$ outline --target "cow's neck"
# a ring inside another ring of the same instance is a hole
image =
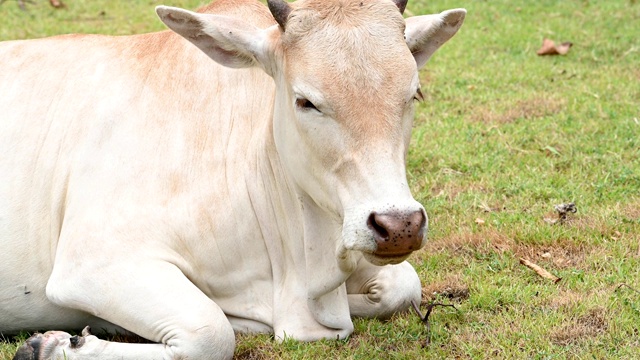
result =
[[[295,331],[297,327],[308,329],[310,324],[317,323],[319,333],[331,329],[346,329],[351,327],[346,290],[344,283],[349,274],[336,260],[336,237],[341,236],[341,223],[318,207],[311,199],[300,192],[287,175],[281,163],[274,143],[271,129],[264,129],[267,136],[260,137],[267,140],[256,147],[255,182],[247,184],[250,196],[271,261],[274,287],[274,330],[277,336],[281,332]],[[291,324],[292,320],[299,324]]]

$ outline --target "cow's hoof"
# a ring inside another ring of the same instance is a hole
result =
[[[38,360],[51,359],[56,353],[56,348],[60,346],[68,346],[68,344],[73,343],[71,335],[65,332],[59,331],[50,331],[43,334],[37,333],[27,339],[23,345],[18,350],[12,360]],[[81,338],[76,337],[76,343]]]

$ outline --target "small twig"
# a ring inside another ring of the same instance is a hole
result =
[[[619,290],[622,287],[626,287],[635,292],[639,294],[640,294],[640,291],[632,287],[625,283],[621,283],[616,287],[615,291]]]
[[[522,258],[519,259],[519,260],[521,264],[533,270],[540,276],[547,279],[554,281],[554,283],[558,283],[561,279],[562,278],[557,277],[538,265],[526,259]]]
[[[426,325],[427,333],[427,337],[424,346],[425,347],[429,346],[431,342],[431,331],[430,326],[429,317],[434,307],[438,306],[447,307],[452,307],[458,311],[458,309],[452,304],[433,303],[427,304],[427,313],[423,316],[416,302],[412,300],[411,303],[416,313],[420,318],[422,322]]]

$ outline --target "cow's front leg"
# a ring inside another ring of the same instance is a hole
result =
[[[233,356],[235,341],[233,330],[223,311],[194,285],[184,275],[174,264],[159,260],[146,260],[125,255],[115,260],[101,272],[85,271],[70,272],[69,263],[54,267],[54,272],[47,286],[47,297],[58,305],[83,310],[157,343],[153,344],[132,344],[105,341],[91,335],[74,338],[63,332],[50,332],[31,338],[18,353],[25,359],[205,359],[227,359]]]
[[[387,319],[395,313],[405,311],[411,306],[411,300],[415,301],[419,304],[421,300],[421,284],[415,269],[406,261],[396,265],[376,266],[362,260],[355,271],[348,279],[346,283],[350,312],[352,316],[361,317]]]

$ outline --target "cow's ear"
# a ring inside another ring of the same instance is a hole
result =
[[[462,25],[466,14],[466,9],[454,9],[445,11],[439,14],[428,15],[411,17],[406,19],[406,24],[405,37],[408,46],[415,58],[418,68],[422,68],[436,50],[453,36],[459,29]]]
[[[215,61],[222,65],[233,68],[240,68],[260,66],[266,69],[270,58],[270,47],[268,43],[268,30],[262,30],[241,20],[227,16],[207,14],[202,14],[178,8],[163,6],[159,6],[155,8],[159,17],[169,28],[194,44]]]

